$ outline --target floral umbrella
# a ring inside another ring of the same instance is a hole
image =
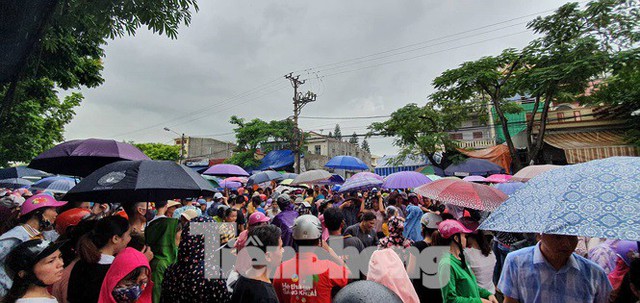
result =
[[[491,211],[495,209],[509,197],[506,194],[490,186],[461,180],[446,179],[442,179],[419,187],[415,189],[415,192],[426,197],[449,204],[473,209]]]

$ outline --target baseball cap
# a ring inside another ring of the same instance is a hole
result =
[[[249,216],[248,224],[251,226],[257,224],[267,222],[269,222],[270,218],[261,212],[257,211],[255,212]]]
[[[218,192],[214,194],[213,198],[217,200],[218,199],[224,198],[222,197],[224,196],[220,193]]]
[[[438,224],[438,230],[443,238],[447,239],[456,234],[463,233],[468,234],[474,232],[463,225],[463,224],[456,220],[448,219],[443,221]]]

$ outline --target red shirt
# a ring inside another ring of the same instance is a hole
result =
[[[282,263],[277,270],[273,282],[280,303],[331,303],[331,291],[333,287],[343,288],[348,282],[349,271],[346,267],[338,265],[332,261],[319,259],[315,254],[307,252],[308,253],[299,253],[292,259]]]

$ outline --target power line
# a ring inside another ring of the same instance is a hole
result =
[[[326,116],[322,117],[318,116],[299,116],[299,118],[309,119],[328,120],[339,120],[344,119],[344,120],[348,119],[350,120],[365,119],[386,118],[390,117],[390,115],[379,115],[375,116],[363,116],[343,117],[330,117]]]

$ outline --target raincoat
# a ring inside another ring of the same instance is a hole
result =
[[[281,230],[281,235],[283,243],[283,246],[288,246],[292,247],[294,243],[292,235],[292,229],[295,219],[299,216],[298,212],[294,210],[294,205],[290,204],[272,219],[272,224],[280,228]]]
[[[117,286],[119,282],[134,270],[139,267],[145,267],[150,270],[149,263],[144,254],[134,248],[128,247],[117,255],[108,271],[102,284],[98,303],[117,303],[112,294],[113,289]],[[146,287],[136,302],[137,303],[152,303],[152,293],[153,283],[151,279],[150,279]]]
[[[178,248],[175,241],[179,223],[179,219],[169,218],[162,218],[152,222],[145,230],[146,241],[154,253],[154,257],[150,263],[152,274],[152,279],[155,284],[153,288],[153,302],[156,303],[160,302],[162,286],[162,282],[164,278],[164,274],[168,266],[176,262],[178,253]]]
[[[407,216],[405,221],[404,226],[403,236],[415,242],[420,241],[424,239],[421,233],[421,225],[420,221],[423,213],[419,206],[413,205],[409,205],[406,209]]]
[[[387,287],[401,298],[402,302],[411,303],[420,303],[419,298],[409,278],[402,261],[393,249],[376,250],[371,256],[368,268],[367,280],[374,281]]]

